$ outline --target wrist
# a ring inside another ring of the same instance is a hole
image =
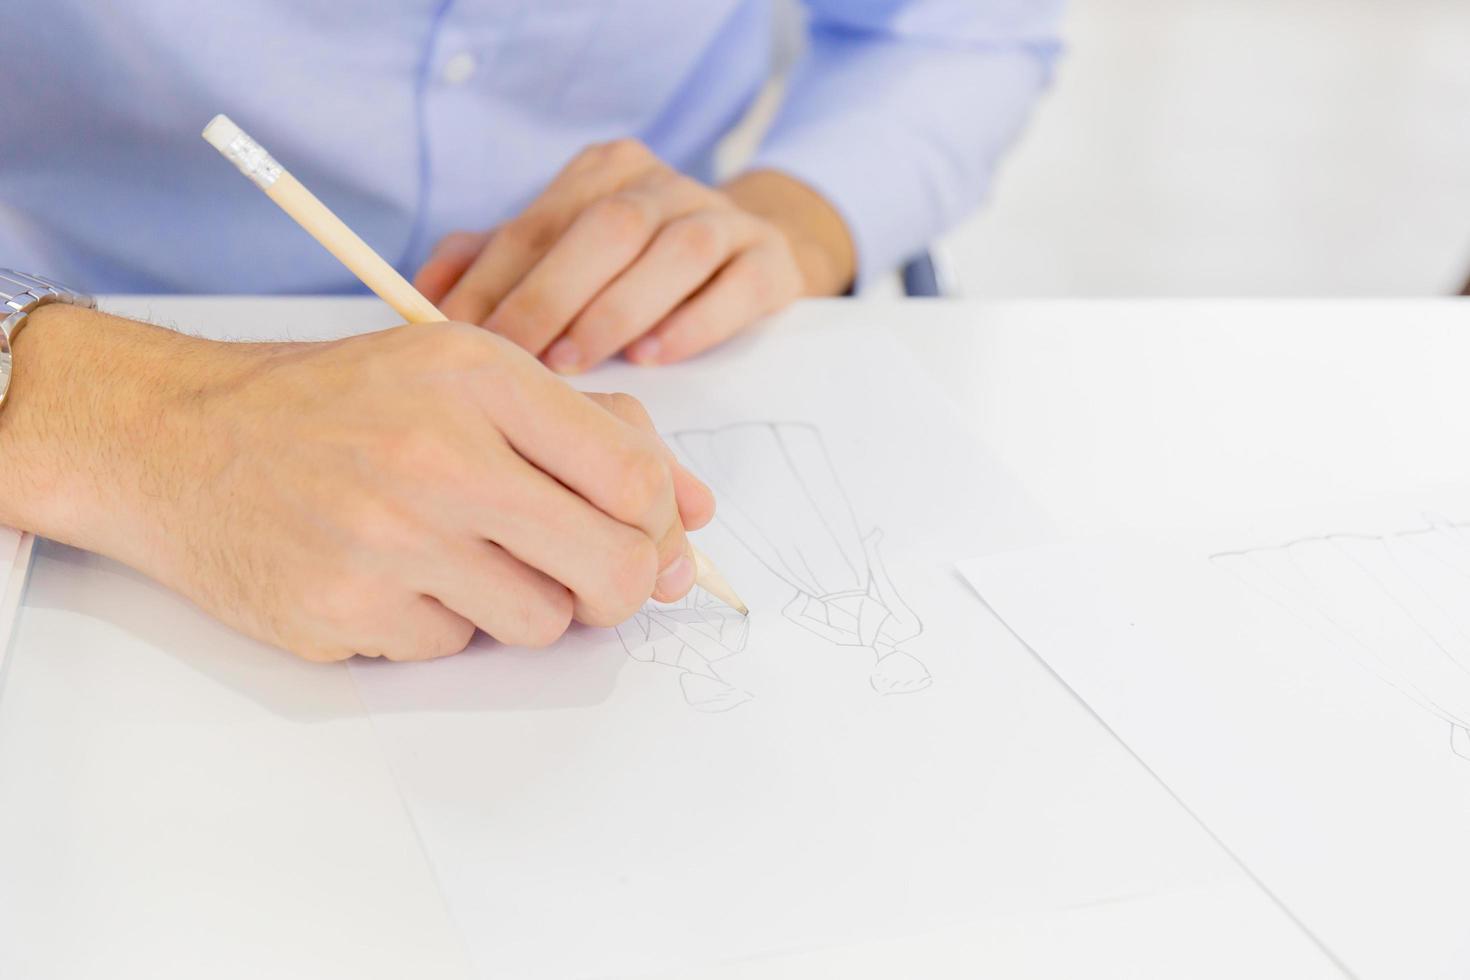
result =
[[[157,575],[169,551],[170,531],[190,483],[190,471],[209,444],[199,431],[198,403],[230,366],[223,354],[231,345],[214,344],[157,327],[78,308],[54,305],[36,310],[15,341],[13,385],[0,419],[0,521],[116,558]]]
[[[835,207],[813,188],[791,176],[774,170],[753,170],[740,175],[725,185],[723,190],[739,207],[773,224],[783,233],[791,247],[803,279],[805,294],[809,296],[839,295],[850,289],[856,274],[856,250],[849,228]]]

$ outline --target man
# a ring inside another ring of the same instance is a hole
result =
[[[406,327],[335,344],[228,345],[201,341],[61,303],[37,308],[14,338],[15,377],[0,416],[0,520],[132,563],[247,632],[311,658],[439,656],[461,650],[477,627],[508,643],[550,643],[573,619],[605,626],[626,617],[648,598],[679,599],[693,584],[684,532],[710,520],[710,492],[676,464],[630,398],[580,396],[547,371],[580,372],[617,353],[653,365],[691,357],[800,295],[835,295],[890,268],[971,209],[1045,79],[1053,49],[1053,0],[808,0],[808,45],[770,130],[748,168],[716,187],[715,146],[749,107],[770,70],[772,0],[419,0],[251,0],[191,5],[174,0],[12,0],[0,10],[0,84],[9,123],[0,134],[0,265],[98,292],[343,292],[357,288],[345,271],[240,180],[227,178],[197,131],[218,110],[243,124],[459,323]]]

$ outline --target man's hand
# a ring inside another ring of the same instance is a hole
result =
[[[622,351],[635,363],[660,364],[682,360],[716,344],[801,295],[831,295],[846,290],[854,275],[853,245],[841,217],[816,192],[792,178],[768,170],[749,173],[718,191],[673,171],[637,141],[623,140],[591,147],[578,155],[519,217],[486,233],[457,232],[443,238],[416,278],[418,288],[452,318],[483,325],[533,353],[558,372],[578,373]]]
[[[623,621],[651,597],[677,600],[694,585],[686,531],[709,521],[714,503],[707,489],[675,463],[632,398],[607,395],[600,404],[565,385],[527,354],[492,334],[467,324],[420,324],[325,344],[217,344],[81,310],[43,309],[17,340],[17,388],[0,419],[0,519],[110,555],[157,578],[244,631],[312,659],[334,660],[355,654],[417,660],[459,652],[478,627],[506,643],[540,646],[559,638],[572,619],[604,627]]]

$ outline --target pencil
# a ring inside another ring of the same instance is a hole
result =
[[[224,114],[214,116],[201,135],[381,299],[409,323],[443,322],[448,319],[398,272],[256,142]],[[701,588],[746,616],[749,610],[711,561],[690,543],[696,570],[696,582]]]

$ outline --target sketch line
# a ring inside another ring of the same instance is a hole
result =
[[[1335,533],[1296,538],[1280,544],[1212,554],[1210,563],[1228,571],[1257,594],[1267,598],[1333,645],[1346,645],[1371,673],[1427,712],[1449,724],[1451,750],[1470,759],[1470,571],[1470,552],[1463,525],[1431,519],[1429,524],[1383,534]]]
[[[908,694],[927,689],[934,681],[925,663],[903,648],[923,634],[923,623],[894,586],[880,549],[883,533],[878,527],[862,534],[856,511],[843,488],[820,430],[810,423],[753,421],[670,433],[665,438],[683,461],[713,489],[721,501],[716,520],[768,571],[793,591],[781,611],[790,622],[837,646],[865,649],[870,655],[868,683],[881,696]],[[705,596],[670,608],[652,602],[618,632],[630,657],[678,668],[685,700],[701,711],[727,711],[754,697],[727,684],[713,664],[745,649],[749,635],[716,620]]]

